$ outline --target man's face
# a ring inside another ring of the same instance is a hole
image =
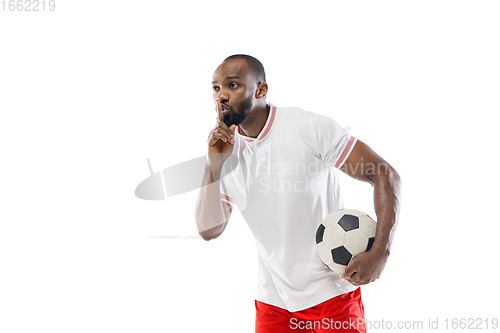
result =
[[[219,98],[223,111],[224,123],[228,126],[241,124],[246,118],[253,106],[253,101],[257,86],[246,60],[242,59],[233,59],[224,62],[217,68],[213,76],[212,86],[213,90],[213,97],[214,101]]]

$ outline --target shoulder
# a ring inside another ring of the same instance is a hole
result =
[[[320,129],[331,124],[335,122],[331,117],[296,107],[277,107],[277,115],[280,119],[279,123],[280,122],[289,128],[295,128],[300,131],[301,130],[308,131]]]
[[[277,113],[283,121],[288,122],[295,122],[299,125],[304,125],[319,120],[323,120],[330,119],[329,117],[310,111],[297,107],[277,107]]]

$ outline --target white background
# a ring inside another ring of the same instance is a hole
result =
[[[500,85],[500,4],[495,1],[252,1],[56,1],[55,12],[0,12],[0,112],[1,167],[0,180],[0,332],[253,332],[257,265],[254,239],[240,214],[236,211],[222,237],[213,241],[176,237],[196,234],[193,213],[196,191],[161,201],[145,201],[134,197],[135,187],[150,174],[145,158],[150,158],[155,171],[205,154],[207,136],[215,121],[210,82],[214,70],[227,55],[249,53],[264,62],[269,88],[268,101],[278,106],[297,106],[332,117],[392,164],[404,180],[402,214],[391,257],[381,280],[362,288],[367,318],[371,321],[424,321],[438,318],[442,329],[446,318],[500,318],[498,311],[498,176],[497,119]],[[345,206],[373,213],[371,186],[341,176]]]

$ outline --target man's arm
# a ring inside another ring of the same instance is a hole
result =
[[[224,230],[229,220],[232,210],[232,206],[229,204],[221,200],[220,193],[220,169],[211,170],[207,163],[202,186],[200,189],[195,210],[195,219],[198,231],[201,237],[207,241],[218,237]]]
[[[208,140],[208,161],[206,165],[202,186],[199,193],[195,209],[195,219],[198,231],[201,237],[207,241],[218,237],[224,230],[229,220],[232,210],[232,206],[221,200],[220,189],[220,181],[222,168],[226,159],[230,157],[233,150],[235,125],[232,125],[229,129],[223,121],[222,105],[217,97],[216,101],[217,119],[216,124],[210,133]]]
[[[376,280],[379,278],[384,268],[390,252],[395,231],[399,216],[401,195],[401,180],[396,170],[364,143],[358,140],[347,160],[341,168],[341,171],[358,180],[370,183],[374,188],[374,205],[377,218],[377,225],[375,241],[370,251],[355,256],[347,267],[345,273],[340,275],[354,285],[360,285],[367,284]]]

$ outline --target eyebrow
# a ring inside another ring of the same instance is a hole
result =
[[[237,79],[241,80],[242,79],[238,76],[234,75],[232,76],[228,76],[224,78],[224,81],[230,79]],[[212,85],[213,84],[217,83],[217,81],[212,81]]]

